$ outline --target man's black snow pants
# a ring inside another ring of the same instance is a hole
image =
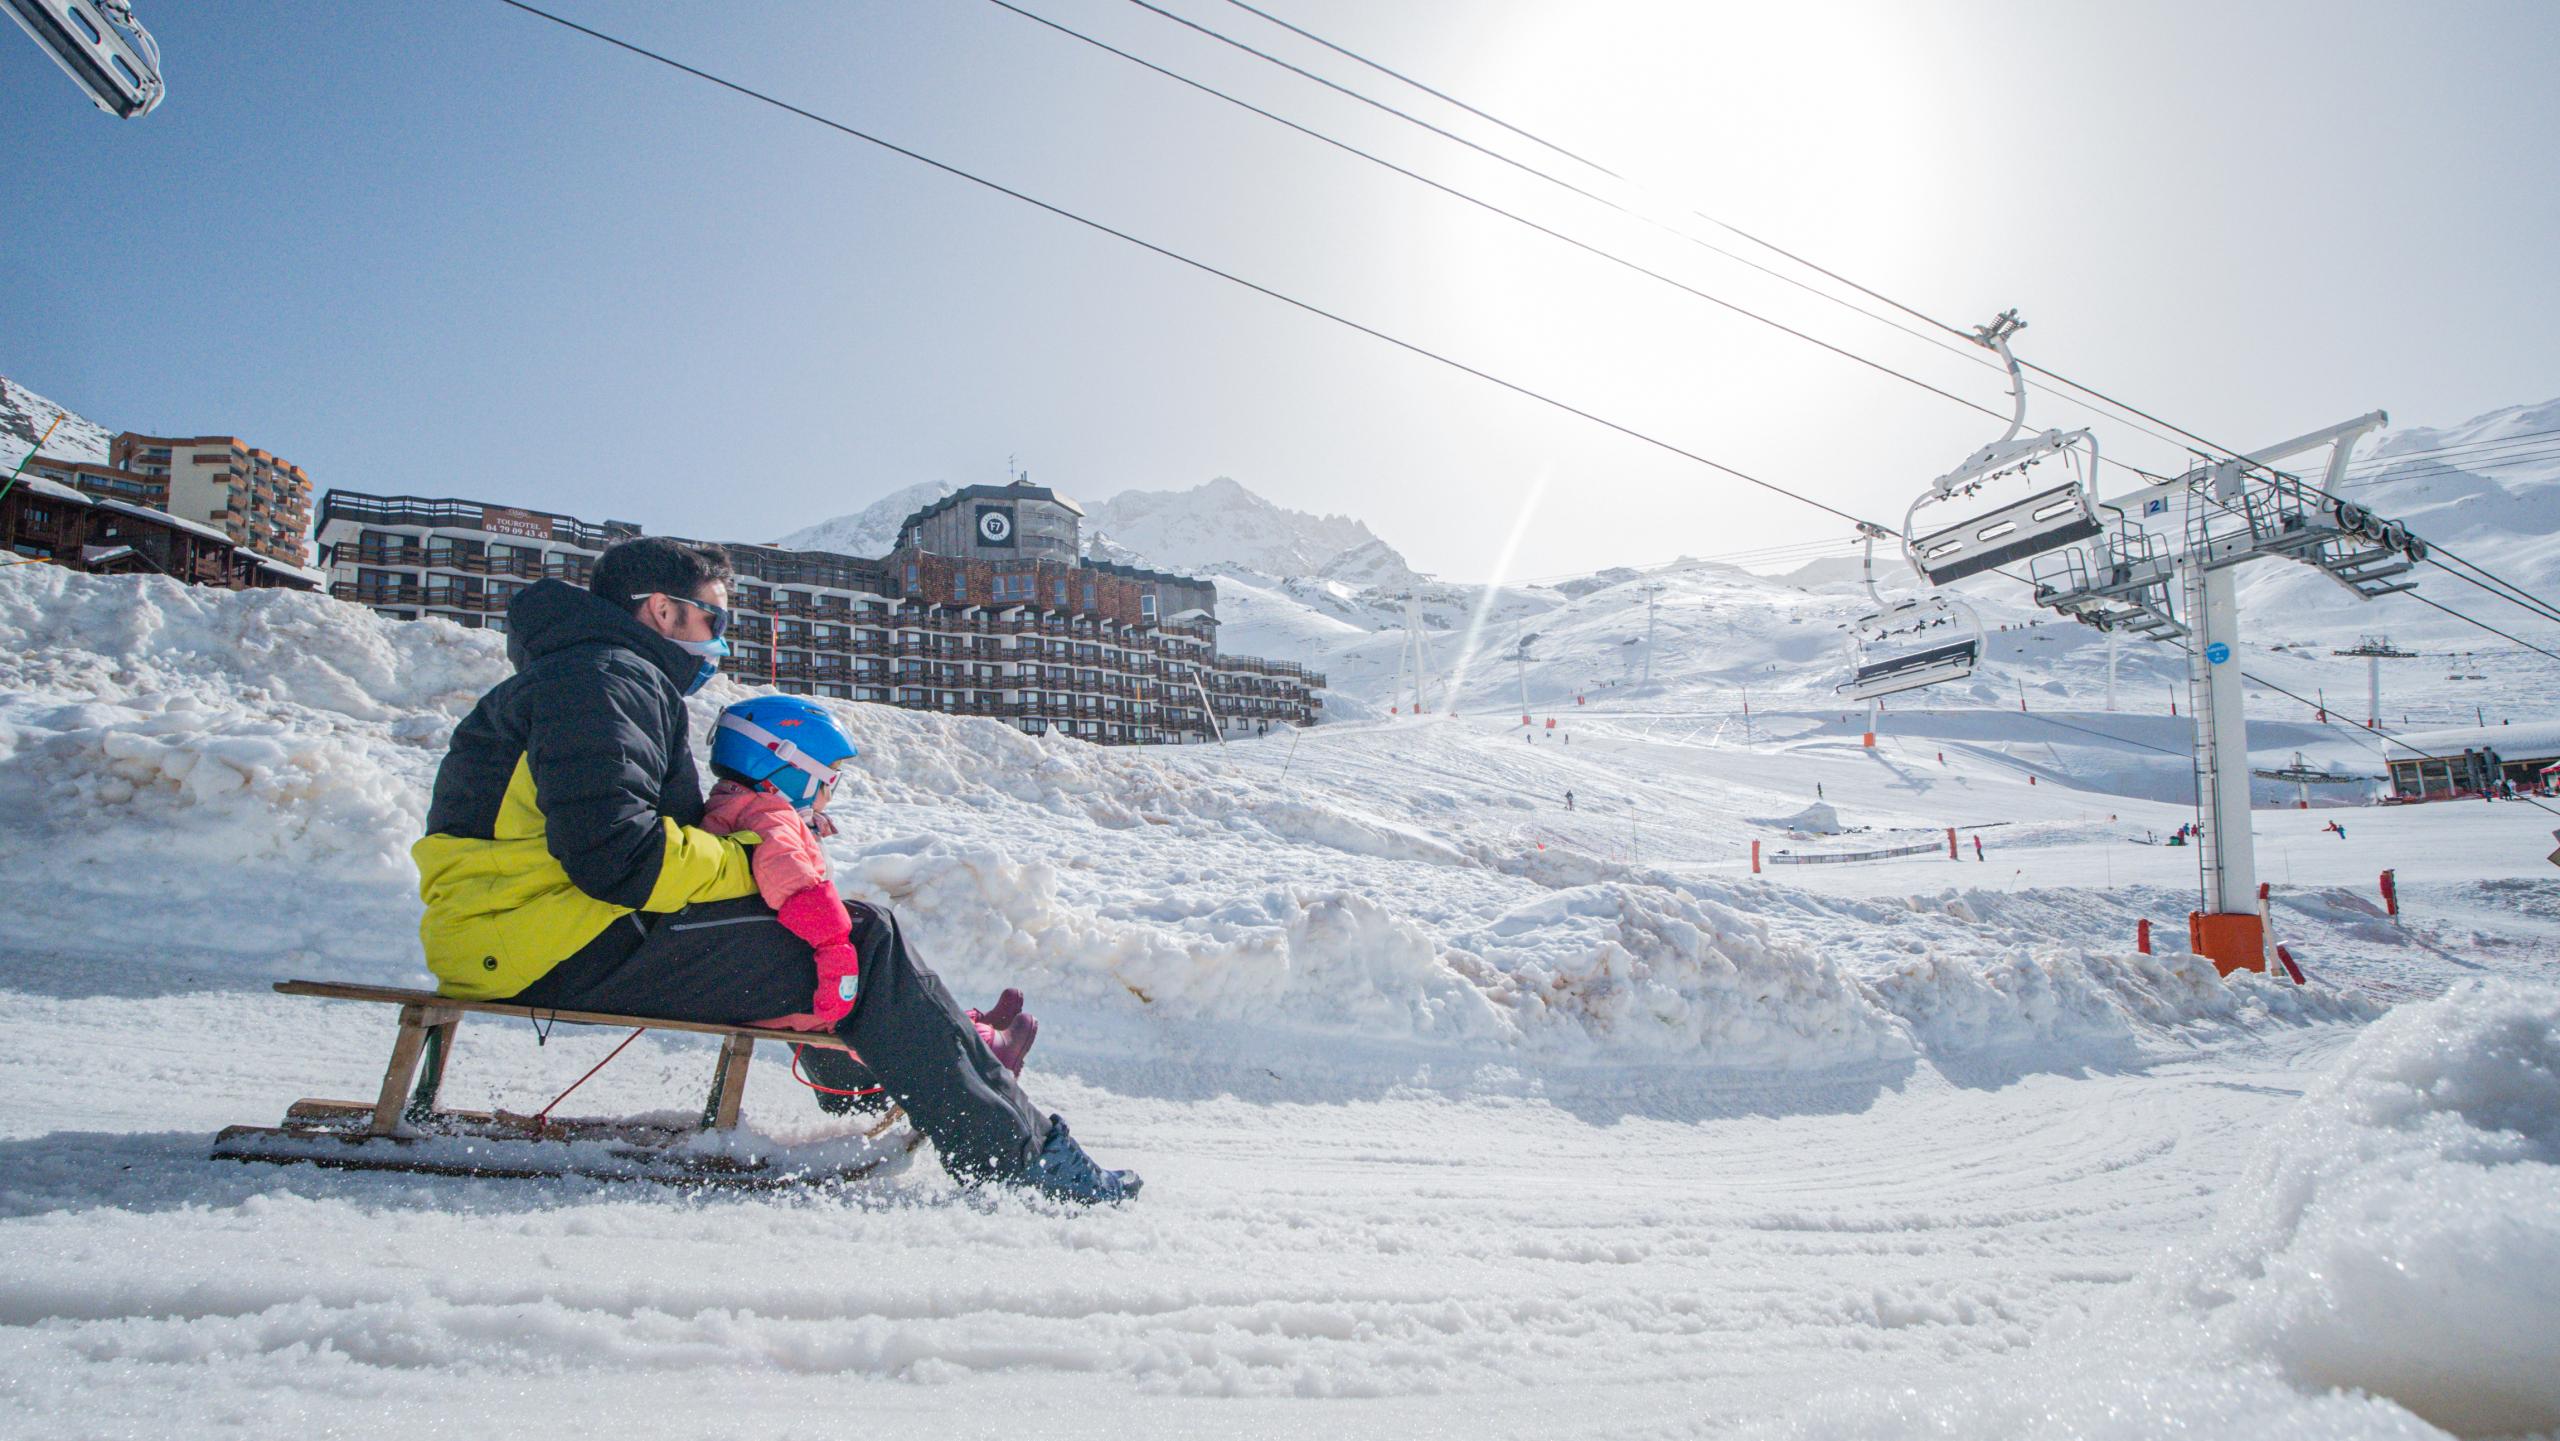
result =
[[[913,958],[892,916],[865,903],[851,902],[852,942],[862,959],[858,1000],[836,1029],[920,1130],[933,1141],[947,1169],[963,1179],[1005,1179],[1023,1173],[1047,1137],[1048,1121],[994,1056],[936,974]],[[758,896],[695,905],[671,914],[626,916],[513,998],[513,1004],[739,1025],[810,1009],[817,982],[811,947],[787,930]]]

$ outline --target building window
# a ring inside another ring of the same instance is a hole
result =
[[[1068,602],[1068,581],[1063,576],[1055,580],[1054,593],[1056,606],[1065,607]]]
[[[1097,584],[1089,580],[1083,586],[1083,601],[1085,608],[1092,609],[1096,607],[1097,601]]]
[[[1151,591],[1141,592],[1140,601],[1140,612],[1143,619],[1153,622],[1158,616],[1157,596]]]
[[[955,570],[953,577],[953,600],[959,602],[964,602],[968,599],[966,571]]]
[[[904,587],[907,593],[920,593],[919,568],[915,563],[909,563],[905,568]]]

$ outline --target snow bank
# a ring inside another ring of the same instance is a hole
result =
[[[2105,1310],[1969,1385],[1930,1394],[1859,1395],[1823,1402],[1769,1431],[1803,1437],[2008,1436],[2385,1437],[2547,1434],[2560,1429],[2560,1121],[2560,987],[2478,980],[2384,1018],[2365,1030],[2268,1135],[2264,1153],[2222,1198],[2219,1220],[2203,1242],[2169,1257]]]
[[[233,594],[152,578],[98,578],[32,565],[8,571],[0,590],[0,814],[0,894],[14,913],[33,919],[24,943],[51,954],[147,961],[176,951],[269,975],[319,965],[355,979],[416,979],[414,876],[406,848],[423,829],[426,793],[454,722],[505,669],[500,637],[436,622],[392,626],[321,596],[273,591]]]
[[[850,826],[832,852],[845,891],[892,905],[927,959],[971,993],[1021,983],[1042,996],[1062,1044],[1162,1045],[1225,1026],[1249,1049],[1314,1034],[1562,1059],[1804,1070],[2037,1048],[2061,1066],[2183,1029],[2370,1016],[2353,996],[2223,980],[2191,962],[2090,950],[2089,903],[2000,894],[1911,902],[1845,901],[1601,859],[1571,845],[1519,846],[1515,786],[1430,765],[1413,777],[1310,770],[1306,784],[1271,785],[1255,752],[1107,750],[980,720],[838,703],[864,754],[837,801]],[[501,636],[434,622],[392,622],[320,595],[225,592],[25,566],[0,577],[0,806],[0,900],[43,921],[28,950],[99,961],[154,957],[257,977],[293,973],[420,983],[411,845],[422,829],[431,780],[455,721],[508,671]],[[723,679],[692,700],[698,746],[720,706],[747,692]],[[1821,804],[1795,822],[1837,828]]]
[[[2161,1287],[2166,1303],[2194,1315],[2236,1350],[2269,1357],[2294,1381],[2309,1388],[2353,1388],[2388,1397],[2449,1430],[2468,1435],[2560,1431],[2560,988],[2470,981],[2435,1002],[2405,1008],[2373,1025],[2272,1136],[2266,1157],[2244,1181],[2211,1241]]]
[[[1846,832],[1836,811],[1828,802],[1817,802],[1790,816],[1763,820],[1756,824],[1801,834],[1837,835]]]

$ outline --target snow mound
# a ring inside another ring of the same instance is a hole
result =
[[[2246,1353],[2268,1356],[2299,1385],[2373,1392],[2461,1435],[2560,1431],[2560,1121],[2560,987],[2470,981],[2433,1002],[2405,1008],[2371,1026],[2278,1129],[2200,1256],[2166,1288],[2171,1299]]]
[[[2033,893],[1860,902],[1632,865],[1567,844],[1518,846],[1503,792],[1450,771],[1383,791],[1357,778],[1271,785],[1270,755],[1106,749],[982,720],[834,702],[864,757],[841,787],[832,865],[845,893],[893,905],[926,958],[966,992],[1023,984],[1044,998],[1061,1044],[1125,1056],[1222,1033],[1237,1064],[1283,1054],[1313,1035],[1554,1061],[1809,1070],[1995,1054],[2065,1068],[2157,1038],[2371,1016],[2356,994],[2219,977],[2191,958],[2115,955]],[[500,636],[435,622],[395,622],[320,595],[228,592],[27,566],[0,575],[0,864],[0,903],[41,918],[33,948],[80,959],[123,959],[137,931],[169,937],[173,959],[256,976],[291,972],[407,984],[421,980],[411,848],[452,726],[508,669]],[[724,677],[690,701],[698,748],[721,706],[750,693]],[[1838,825],[1825,805],[1795,820]]]
[[[1766,819],[1755,823],[1800,834],[1835,835],[1845,833],[1846,827],[1842,824],[1834,807],[1825,802],[1817,802],[1787,817]]]
[[[2560,1335],[2560,987],[2474,980],[2433,1001],[2407,1006],[2369,1026],[2273,1129],[2260,1160],[2222,1197],[2219,1218],[2203,1243],[2169,1257],[2108,1308],[1964,1387],[1831,1397],[1761,1433],[1805,1437],[2013,1436],[2381,1438],[2549,1434],[2560,1427],[2560,1379],[2552,1338]]]

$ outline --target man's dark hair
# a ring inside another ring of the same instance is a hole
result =
[[[659,535],[624,540],[606,549],[598,559],[588,585],[592,593],[628,611],[636,611],[639,599],[654,592],[691,600],[707,582],[731,580],[734,572],[725,550],[715,545],[692,544]]]

